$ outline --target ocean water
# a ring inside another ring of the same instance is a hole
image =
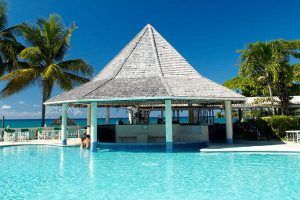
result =
[[[67,148],[44,146],[13,146],[15,147],[0,147],[0,199],[75,199],[120,199],[124,200],[135,199],[151,200],[155,199],[204,200],[255,200],[259,199],[270,200],[299,199],[300,189],[299,185],[300,181],[300,154],[296,153],[283,154],[279,153],[201,153],[197,151],[172,153],[168,153],[157,151],[139,151],[135,150],[121,151],[115,151],[107,149],[99,149],[97,153],[92,153],[88,150],[72,147]]]
[[[6,119],[4,125],[4,127],[10,126],[8,127],[12,128],[21,128],[40,127],[41,121],[40,123],[40,119]],[[76,123],[77,125],[81,126],[85,126],[88,124],[87,123],[86,119],[73,119]],[[110,124],[116,124],[116,122],[120,119],[122,119],[123,122],[128,123],[128,118],[111,118],[110,120]],[[225,119],[223,118],[215,118],[215,123],[221,123],[219,124],[225,123]],[[46,119],[46,125],[49,126],[53,126],[52,123],[53,123],[53,119]],[[188,118],[186,117],[181,117],[180,119],[180,123],[186,123],[188,122]],[[157,118],[155,117],[151,117],[149,122],[154,124],[157,123]],[[105,124],[105,119],[103,118],[98,118],[98,124]],[[0,121],[1,124],[3,122],[1,121]]]

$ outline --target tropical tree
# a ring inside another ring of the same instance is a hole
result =
[[[290,96],[299,90],[299,81],[296,80],[300,77],[299,72],[300,67],[299,64],[290,64],[290,57],[300,58],[298,51],[300,48],[300,42],[296,41],[274,40],[275,41],[263,42],[258,42],[247,45],[246,49],[237,51],[241,53],[241,59],[239,75],[233,79],[224,83],[227,87],[240,89],[244,93],[249,96],[264,95],[268,91],[272,107],[273,114],[275,113],[274,102],[273,94],[274,95],[278,96],[281,104],[282,111],[286,114],[289,102]]]
[[[223,85],[228,88],[232,89],[241,94],[248,97],[257,96],[264,96],[268,95],[268,91],[266,87],[264,85],[260,84],[258,84],[254,81],[244,77],[240,76],[237,76],[232,79],[225,81]]]
[[[58,15],[50,15],[49,19],[38,19],[36,25],[26,24],[26,23],[18,25],[17,29],[18,29],[20,36],[22,36],[27,45],[18,55],[19,60],[23,61],[23,64],[16,69],[0,78],[0,81],[6,81],[6,84],[4,88],[0,93],[4,98],[19,92],[28,87],[36,84],[41,88],[42,100],[42,108],[41,125],[44,126],[45,122],[45,106],[43,103],[50,98],[54,86],[56,85],[63,90],[70,90],[72,88],[88,81],[93,72],[92,68],[84,61],[80,59],[64,60],[66,54],[70,47],[70,39],[71,35],[76,28],[74,24],[69,28],[65,27]]]
[[[18,53],[22,51],[25,47],[20,43],[19,43],[15,37],[14,32],[16,30],[16,26],[8,27],[7,26],[7,6],[6,1],[0,0],[0,76],[1,76],[7,72],[10,72],[15,69],[23,63],[17,59],[17,57]]]
[[[239,50],[238,52],[242,53],[241,56],[240,74],[244,79],[248,79],[252,84],[255,87],[263,85],[267,86],[271,102],[272,109],[272,113],[275,114],[274,102],[273,95],[273,91],[271,86],[273,81],[273,76],[272,76],[274,68],[272,64],[272,50],[270,45],[266,42],[256,42],[247,46],[246,50]]]

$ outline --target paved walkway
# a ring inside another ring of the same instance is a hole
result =
[[[235,144],[231,145],[223,144],[216,144],[212,143],[209,147],[201,149],[200,151],[203,152],[300,152],[300,144],[292,143],[286,143],[278,141],[236,141]]]
[[[61,140],[29,140],[31,141],[21,142],[0,142],[0,147],[7,146],[25,145],[49,145],[58,146],[63,146],[63,145],[61,145]],[[79,138],[68,138],[67,143],[67,145],[64,145],[65,146],[79,146],[81,142],[81,139]]]

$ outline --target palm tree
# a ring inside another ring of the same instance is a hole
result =
[[[299,63],[295,64],[290,64],[290,57],[292,56],[296,59],[300,58],[299,50],[300,48],[300,41],[296,40],[274,40],[267,42],[258,42],[250,44],[247,46],[246,50],[242,50],[241,59],[240,71],[240,75],[245,78],[249,80],[254,86],[258,87],[263,86],[267,86],[269,93],[271,101],[272,106],[273,114],[275,113],[273,95],[274,92],[278,97],[280,102],[281,110],[281,114],[288,114],[288,107],[290,98],[299,83],[297,80],[297,76],[299,68]]]
[[[49,19],[38,19],[36,25],[24,24],[17,25],[20,33],[27,45],[18,55],[20,61],[24,61],[18,68],[0,78],[0,81],[6,81],[6,84],[4,88],[0,93],[4,97],[6,97],[19,92],[28,87],[36,84],[41,88],[42,100],[42,107],[41,126],[44,126],[45,122],[45,106],[43,103],[50,98],[54,86],[56,85],[63,90],[69,90],[88,81],[94,70],[84,61],[80,59],[64,60],[66,54],[70,47],[70,38],[75,28],[74,24],[69,28],[65,27],[58,15],[50,15]]]
[[[7,8],[6,1],[0,0],[0,76],[4,75],[6,72],[10,72],[17,68],[19,66],[23,64],[22,62],[17,59],[17,55],[24,49],[24,46],[15,39],[14,33],[16,30],[16,26],[8,27],[7,26]]]
[[[241,57],[240,74],[244,77],[253,80],[254,83],[259,83],[267,86],[270,98],[272,110],[272,113],[274,116],[275,112],[272,84],[273,82],[273,75],[274,67],[272,61],[273,61],[272,46],[267,42],[257,42],[255,43],[249,44],[246,49],[247,50],[240,50],[237,52],[242,52]],[[258,84],[253,84],[256,85]]]

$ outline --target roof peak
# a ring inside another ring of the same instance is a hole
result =
[[[178,53],[176,49],[161,36],[151,24],[147,24],[121,51],[111,62],[107,64],[104,68],[93,80],[99,80],[119,78],[129,78],[146,77],[169,76],[200,76],[200,74]]]
[[[153,26],[152,25],[148,23],[145,27],[148,28],[153,28]]]

